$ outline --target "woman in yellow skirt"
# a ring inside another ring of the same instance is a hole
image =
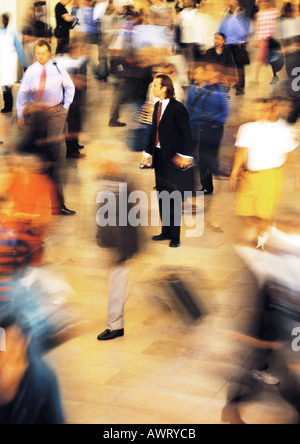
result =
[[[281,200],[285,177],[285,166],[288,154],[293,152],[299,145],[291,127],[282,119],[278,119],[279,113],[278,105],[274,99],[257,100],[255,111],[260,120],[240,126],[236,142],[237,149],[230,181],[232,191],[235,191],[238,179],[239,183],[236,200],[236,211],[238,215],[243,217],[247,223],[256,228],[258,240],[257,248],[263,248],[269,236],[269,230],[272,224],[278,205]]]

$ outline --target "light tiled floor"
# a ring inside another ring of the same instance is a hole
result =
[[[256,286],[252,276],[233,248],[240,226],[234,212],[234,195],[229,191],[228,180],[218,181],[215,197],[205,200],[205,232],[201,238],[183,238],[182,247],[177,250],[169,249],[167,244],[158,245],[151,243],[151,237],[158,232],[158,228],[142,228],[142,251],[130,262],[129,298],[126,305],[126,337],[105,343],[97,342],[97,335],[105,329],[109,260],[108,253],[100,249],[95,243],[97,176],[101,170],[101,162],[109,157],[109,151],[113,148],[137,188],[150,193],[153,186],[153,172],[141,172],[138,167],[139,154],[130,152],[126,147],[127,129],[111,129],[107,127],[112,86],[90,79],[84,141],[87,158],[81,161],[69,161],[65,164],[68,175],[66,194],[68,207],[77,211],[76,217],[56,219],[46,243],[45,265],[54,265],[74,290],[64,309],[76,320],[83,321],[74,337],[48,354],[46,359],[57,372],[67,423],[75,424],[221,424],[221,412],[226,400],[229,378],[251,353],[251,348],[234,340],[226,331],[246,328],[252,317]],[[193,277],[190,281],[207,314],[197,322],[190,322],[179,312],[164,283],[165,276],[172,268]],[[252,402],[242,406],[243,417],[247,423],[274,423],[295,421],[294,412],[278,395],[276,389],[266,389]],[[233,143],[235,131],[244,118],[239,109],[245,110],[248,102],[258,91],[248,87],[245,98],[232,96],[232,116],[228,124],[221,157],[231,163],[234,153]],[[291,184],[287,181],[287,188],[279,210],[280,217],[286,218],[292,212],[299,215],[298,192],[291,191]],[[208,222],[212,219],[218,221],[224,233],[214,232]],[[13,146],[17,133],[13,131],[6,139],[5,147]],[[131,109],[126,106],[121,120],[130,121]],[[268,75],[260,89],[268,90]]]

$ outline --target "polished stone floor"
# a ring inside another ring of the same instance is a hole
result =
[[[65,170],[67,174],[66,197],[68,207],[77,211],[77,215],[70,218],[58,218],[53,221],[53,228],[46,241],[44,269],[54,272],[53,285],[55,289],[55,276],[70,285],[64,308],[77,324],[75,336],[47,354],[46,359],[57,372],[67,424],[221,424],[221,412],[226,400],[229,379],[253,352],[252,347],[236,340],[230,331],[245,331],[255,313],[256,284],[252,275],[234,249],[240,229],[240,223],[235,214],[234,194],[230,192],[228,180],[217,180],[214,198],[205,198],[205,227],[203,235],[197,239],[183,236],[181,249],[169,249],[167,243],[157,245],[151,242],[151,237],[159,232],[159,228],[141,228],[141,251],[130,263],[130,275],[125,320],[125,336],[114,341],[99,343],[96,336],[105,329],[106,319],[107,285],[110,268],[108,252],[99,248],[95,242],[97,182],[103,161],[118,160],[137,189],[151,193],[154,184],[152,171],[141,171],[138,167],[140,154],[128,150],[127,137],[133,116],[131,106],[125,106],[120,119],[129,125],[124,129],[107,128],[112,92],[112,83],[101,83],[91,77],[89,83],[84,133],[81,138],[87,157],[81,161],[66,160]],[[242,405],[243,420],[251,424],[289,423],[297,421],[294,410],[278,395],[277,388],[263,388],[252,401]],[[252,88],[253,67],[247,69],[247,87],[245,97],[231,97],[232,114],[227,126],[221,153],[222,160],[231,166],[234,153],[234,138],[238,126],[246,120],[245,116],[251,98],[270,92],[271,71],[264,67],[260,86]],[[176,304],[166,285],[166,278],[172,271],[185,277],[204,309],[204,315],[196,321],[189,320]],[[279,218],[288,220],[290,216],[299,217],[299,191],[295,191],[288,174],[285,191],[278,213]],[[13,150],[16,138],[20,137],[11,116],[0,116],[10,125],[8,134],[4,134],[2,149]]]

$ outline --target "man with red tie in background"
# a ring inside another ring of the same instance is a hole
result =
[[[184,169],[192,165],[194,154],[193,150],[192,135],[188,112],[184,105],[176,100],[173,82],[167,75],[159,75],[154,79],[153,86],[153,95],[161,100],[156,104],[153,117],[152,131],[149,140],[149,144],[147,150],[143,155],[142,164],[149,167],[150,166],[149,157],[153,156],[153,161],[152,165],[155,170],[156,182],[156,189],[158,193],[168,192],[169,196],[175,191],[182,191],[182,182],[184,173],[180,173],[180,169]],[[162,226],[162,233],[152,238],[153,241],[161,241],[170,240],[170,248],[176,248],[180,246],[180,236],[182,205],[182,201],[163,198],[163,193],[159,198],[159,207]],[[190,189],[184,191],[192,191],[193,185],[191,182]],[[169,205],[169,215],[166,209],[166,205]]]
[[[73,101],[75,93],[75,87],[69,75],[64,67],[56,64],[51,61],[51,48],[47,41],[41,40],[37,43],[35,51],[37,62],[30,66],[24,74],[18,93],[16,102],[18,121],[18,126],[21,130],[24,127],[25,117],[29,133],[19,149],[23,153],[28,153],[38,155],[47,165],[49,174],[52,178],[57,188],[60,203],[58,208],[53,208],[54,214],[67,215],[72,215],[76,212],[67,209],[64,203],[64,197],[62,184],[59,170],[61,154],[60,155],[62,137],[68,113],[69,108]]]

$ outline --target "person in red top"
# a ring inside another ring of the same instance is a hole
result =
[[[258,50],[257,66],[256,73],[255,84],[259,84],[259,75],[263,64],[268,63],[269,49],[269,39],[275,36],[276,32],[276,24],[279,17],[279,12],[274,6],[274,0],[263,0],[260,4],[260,10],[256,17],[256,28],[255,39]],[[271,83],[275,83],[275,76]]]
[[[2,228],[13,231],[18,239],[27,244],[30,250],[30,257],[29,261],[31,265],[41,265],[42,261],[43,245],[43,241],[47,232],[52,216],[52,208],[57,205],[57,195],[55,186],[47,174],[43,174],[41,170],[41,164],[38,159],[33,156],[22,156],[21,159],[17,157],[12,160],[12,164],[10,170],[10,177],[5,195],[5,207],[4,211],[5,215],[2,219]]]

